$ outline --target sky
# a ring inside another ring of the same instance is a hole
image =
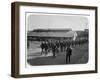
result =
[[[84,16],[80,15],[55,15],[51,14],[53,15],[48,14],[50,15],[46,14],[45,15],[39,14],[40,15],[34,14],[32,14],[28,16],[27,21],[27,30],[30,31],[34,30],[35,29],[64,29],[71,28],[73,30],[81,30],[88,29],[88,18]]]

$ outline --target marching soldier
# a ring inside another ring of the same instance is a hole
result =
[[[40,46],[42,50],[41,51],[41,56],[44,52],[44,48],[45,46],[43,41]]]
[[[56,55],[56,45],[54,44],[52,44],[52,50],[53,56],[55,59]]]

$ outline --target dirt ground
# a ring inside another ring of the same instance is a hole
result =
[[[48,55],[41,55],[41,53],[40,42],[33,41],[31,42],[30,43],[30,47],[27,51],[27,60],[28,64],[32,66],[41,65],[61,65],[66,64],[66,53],[64,52],[62,52],[56,53],[56,57],[54,59],[52,56],[52,52],[48,53]],[[71,59],[70,63],[67,63],[68,64],[84,64],[88,62],[88,55],[89,57],[88,52],[88,45],[86,42],[86,44],[78,46],[72,47],[72,52]]]

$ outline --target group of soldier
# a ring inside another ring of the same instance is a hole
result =
[[[66,57],[67,57],[69,57],[69,60],[70,62],[70,58],[72,52],[71,47],[71,46],[74,47],[78,45],[79,46],[89,41],[86,39],[82,39],[84,40],[74,40],[76,41],[72,40],[50,40],[42,41],[40,45],[41,49],[41,55],[44,54],[46,55],[50,52],[52,52],[54,59],[56,57],[57,53],[61,52],[59,53],[66,52],[66,56],[67,55]],[[66,58],[66,59],[67,62],[68,60],[67,61],[68,58]],[[69,54],[70,55],[68,55],[68,54]]]
[[[66,63],[69,62],[70,62],[70,57],[72,53],[72,48],[71,47],[79,46],[83,45],[83,44],[88,42],[88,40],[86,39],[81,39],[77,40],[44,40],[39,42],[41,42],[40,45],[41,51],[41,55],[45,54],[46,55],[50,53],[52,53],[53,57],[55,58],[59,52],[60,53],[65,52],[66,54]],[[29,46],[29,42],[27,45],[28,49],[30,45]]]

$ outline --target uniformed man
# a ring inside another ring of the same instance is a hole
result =
[[[41,49],[41,56],[44,52],[44,48],[45,46],[43,41],[40,45]]]
[[[72,48],[71,50],[70,45],[68,45],[66,51],[66,63],[69,63],[70,61],[70,57],[72,54]]]

